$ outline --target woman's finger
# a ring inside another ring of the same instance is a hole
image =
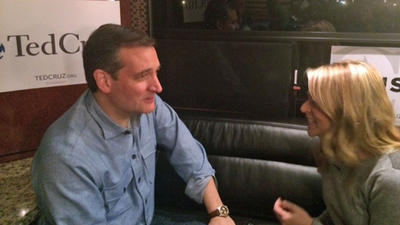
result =
[[[282,206],[282,202],[279,197],[275,202],[273,210],[276,214],[277,215],[279,219],[284,218],[286,218],[289,214],[290,213],[286,211]]]
[[[292,212],[298,210],[296,209],[301,208],[298,205],[287,200],[283,200],[282,202],[281,200],[281,207],[287,211],[288,211]]]

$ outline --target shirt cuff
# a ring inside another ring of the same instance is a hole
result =
[[[187,183],[185,190],[185,194],[187,195],[199,204],[202,204],[203,202],[203,196],[206,188],[212,177],[214,177],[215,182],[216,182],[216,178],[213,176],[208,176],[202,179],[197,179],[191,178]]]

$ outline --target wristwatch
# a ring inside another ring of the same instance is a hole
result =
[[[209,214],[210,218],[217,217],[215,216],[224,217],[228,217],[229,215],[229,209],[226,205],[222,205],[220,206],[215,210],[210,213]]]

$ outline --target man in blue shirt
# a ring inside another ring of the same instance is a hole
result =
[[[86,78],[89,90],[84,93],[71,108],[48,128],[33,161],[32,172],[32,182],[41,214],[39,224],[75,225],[128,225],[151,224],[154,212],[154,187],[156,148],[157,144],[167,151],[169,161],[187,184],[185,193],[197,202],[204,204],[211,217],[209,224],[234,225],[233,221],[228,215],[218,193],[213,179],[215,172],[209,163],[204,149],[200,143],[195,140],[171,107],[164,102],[156,95],[162,91],[157,75],[160,65],[154,46],[154,41],[144,34],[113,24],[105,24],[91,34],[83,49],[83,60]]]

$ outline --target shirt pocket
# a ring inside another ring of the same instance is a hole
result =
[[[131,186],[133,175],[131,168],[128,168],[124,173],[120,180],[120,182],[112,186],[108,187],[104,187],[103,191],[103,195],[105,202],[106,211],[107,217],[117,216],[121,214],[133,206],[132,202],[131,202],[129,197],[128,190]]]
[[[148,180],[151,185],[154,181],[155,173],[156,151],[156,146],[155,142],[151,141],[149,141],[142,146],[141,151],[141,152],[143,159],[146,168],[145,169]]]

